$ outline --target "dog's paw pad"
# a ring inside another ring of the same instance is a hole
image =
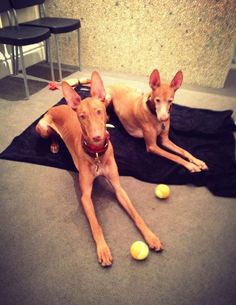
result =
[[[59,145],[57,144],[52,144],[50,147],[50,151],[54,154],[58,153],[59,151]]]

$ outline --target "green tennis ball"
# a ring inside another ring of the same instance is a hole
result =
[[[155,193],[156,197],[161,198],[159,199],[164,199],[168,198],[170,193],[170,189],[167,185],[163,184],[158,184],[160,185],[157,185],[155,189]]]
[[[136,241],[131,245],[130,252],[132,257],[137,260],[142,260],[146,259],[149,253],[149,249],[147,245],[147,244],[142,241]]]

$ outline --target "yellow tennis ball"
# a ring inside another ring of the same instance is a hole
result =
[[[155,190],[155,194],[158,198],[163,199],[164,199],[168,198],[170,193],[170,189],[167,185],[163,184],[160,184],[156,186]]]
[[[137,260],[142,260],[146,259],[149,253],[149,249],[147,245],[147,244],[142,241],[136,241],[131,245],[130,252],[132,257]]]

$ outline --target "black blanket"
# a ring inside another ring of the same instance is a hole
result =
[[[162,157],[151,154],[146,152],[145,144],[143,139],[137,139],[129,136],[120,123],[112,108],[108,109],[109,118],[109,123],[116,127],[109,129],[112,144],[113,144],[120,175],[131,176],[144,181],[155,183],[178,184],[193,184],[199,186],[206,186],[215,196],[236,197],[236,174],[235,151],[235,142],[233,133],[236,129],[235,125],[231,116],[232,110],[220,111],[213,111],[186,107],[174,104],[172,108],[170,138],[178,145],[184,148],[200,159],[204,160],[208,166],[210,170],[198,173],[191,173],[181,166]],[[35,131],[35,126],[40,118],[33,123],[21,134],[13,139],[12,143],[0,154],[1,159],[20,161],[33,163],[75,171],[76,170],[70,155],[63,142],[60,143],[60,150],[58,154],[52,154],[49,149],[50,144],[49,140],[40,138]],[[79,87],[75,89],[77,90],[83,99],[90,94],[86,87]],[[65,103],[63,98],[57,105]]]

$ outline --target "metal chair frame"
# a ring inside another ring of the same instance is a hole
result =
[[[50,33],[54,35],[55,41],[56,58],[58,67],[59,75],[59,81],[62,81],[62,75],[61,60],[59,48],[59,42],[58,35],[60,34]],[[77,39],[78,55],[78,59],[79,63],[78,70],[81,71],[81,61],[80,42],[80,28],[78,28],[77,31]],[[37,4],[39,16],[41,18],[47,17],[45,5],[44,3],[40,4]],[[46,60],[48,60],[48,52],[52,52],[50,50],[50,45],[49,47],[45,46],[46,54]],[[53,77],[52,79],[54,80],[55,78]],[[14,9],[13,9],[14,11],[16,10]],[[24,25],[23,22],[22,25]],[[16,15],[16,12],[15,13]]]
[[[29,88],[27,78],[26,70],[25,66],[23,50],[23,46],[11,45],[11,57],[13,74],[17,75],[18,73],[19,67],[19,63],[18,59],[20,53],[20,58],[22,71],[25,89],[26,94],[26,98],[29,99],[30,97]],[[16,13],[14,9],[8,9],[10,10],[6,10],[9,26],[19,27],[19,26]],[[49,38],[46,40],[47,56],[49,60],[52,78],[54,81],[54,76],[53,65],[51,55],[51,51]],[[19,50],[19,55],[18,52],[18,48]]]

